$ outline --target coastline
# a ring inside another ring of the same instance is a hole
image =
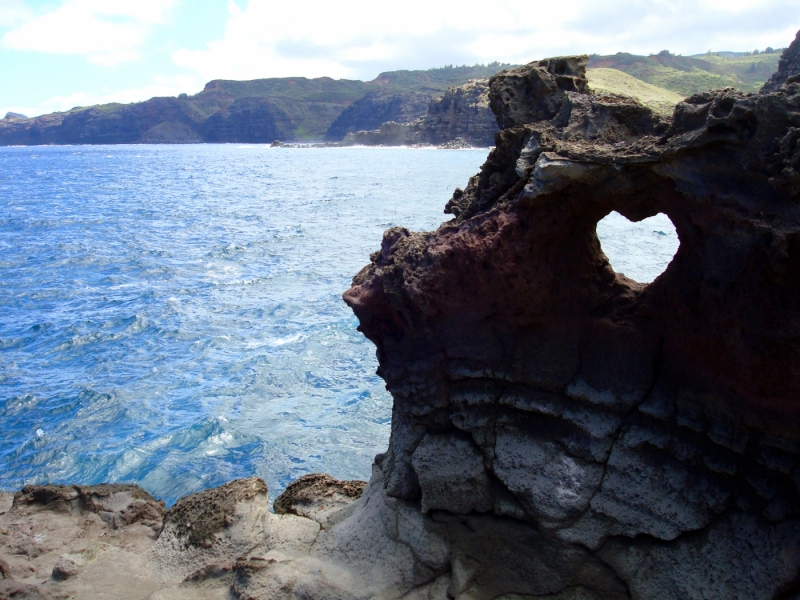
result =
[[[60,594],[153,598],[299,598],[510,599],[548,597],[557,600],[793,598],[800,594],[800,354],[800,209],[800,139],[795,124],[800,113],[800,32],[759,94],[745,95],[728,89],[689,97],[667,119],[628,97],[588,93],[585,56],[555,57],[499,74],[488,81],[490,102],[501,128],[495,148],[464,190],[457,188],[445,210],[454,217],[434,231],[419,233],[392,226],[343,297],[360,321],[359,331],[378,347],[379,371],[394,399],[389,450],[375,457],[370,482],[339,482],[321,474],[296,481],[275,502],[276,514],[270,513],[267,485],[259,478],[241,479],[181,499],[169,510],[133,486],[35,487],[2,497],[5,541],[20,563],[2,567],[4,587],[30,597]],[[596,237],[596,223],[613,209],[634,222],[663,212],[677,228],[681,247],[663,274],[647,285],[614,272]]]

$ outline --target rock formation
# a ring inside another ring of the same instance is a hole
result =
[[[389,90],[375,90],[368,93],[345,109],[331,125],[325,136],[325,141],[341,141],[347,133],[352,133],[379,129],[384,122],[409,123],[425,115],[433,98],[430,93],[414,92],[401,93]]]
[[[350,132],[344,138],[343,145],[433,145],[447,147],[485,147],[493,145],[497,124],[489,106],[488,93],[488,80],[471,80],[464,84],[449,88],[441,98],[430,101],[426,114],[413,122],[405,123],[392,119],[382,123],[376,129]]]
[[[439,101],[431,104],[425,119],[425,128],[429,143],[438,146],[460,138],[473,146],[486,147],[494,145],[494,136],[497,131],[497,124],[493,114],[489,108],[488,87],[486,80],[472,80],[462,85],[450,88]]]
[[[695,95],[677,106],[673,119],[663,119],[629,98],[587,93],[584,56],[543,60],[490,79],[490,102],[501,128],[495,149],[464,191],[457,189],[446,210],[457,217],[429,234],[392,228],[344,297],[360,320],[360,330],[376,344],[381,374],[394,398],[391,442],[366,493],[419,507],[429,528],[439,528],[448,558],[430,568],[446,579],[450,597],[487,598],[551,595],[561,598],[789,598],[800,594],[800,99],[800,83],[788,72],[776,75],[773,92],[746,96],[731,90]],[[596,223],[614,209],[633,221],[663,212],[675,223],[681,246],[667,270],[649,286],[613,272],[595,234]],[[780,64],[795,64],[799,48],[795,42]]]
[[[800,76],[800,31],[790,46],[784,51],[779,60],[778,70],[764,85],[761,89],[761,93],[769,93],[779,91],[783,85],[787,82],[790,77]]]
[[[360,320],[360,329],[377,347],[379,370],[394,398],[390,449],[376,458],[367,487],[315,474],[293,484],[269,513],[266,487],[261,479],[240,480],[182,499],[159,519],[163,507],[129,486],[100,488],[34,487],[0,498],[1,587],[5,594],[84,596],[105,586],[118,598],[290,598],[520,599],[540,597],[562,600],[659,599],[800,598],[800,82],[789,72],[775,79],[776,90],[746,96],[729,89],[692,96],[677,106],[672,119],[662,118],[631,98],[589,92],[585,56],[548,59],[497,75],[489,81],[489,100],[501,129],[485,165],[445,207],[455,217],[429,234],[392,227],[344,297]],[[665,272],[648,286],[614,272],[602,251],[594,226],[613,209],[636,221],[663,211],[675,223],[681,246]],[[784,64],[798,60],[795,43]]]

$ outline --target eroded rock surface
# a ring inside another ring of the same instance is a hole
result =
[[[329,517],[361,497],[366,483],[358,480],[344,481],[338,480],[324,473],[317,473],[304,476],[291,484],[287,488],[274,502],[274,507],[276,514],[292,514],[309,518],[316,521],[322,525],[326,525]]]
[[[456,217],[429,234],[393,228],[344,296],[360,320],[360,330],[376,344],[381,373],[394,397],[391,445],[380,461],[380,483],[387,496],[419,508],[429,528],[446,523],[447,564],[436,567],[449,578],[450,597],[486,598],[546,595],[595,598],[791,598],[800,593],[800,140],[800,82],[794,74],[800,50],[796,40],[781,59],[781,72],[756,96],[725,90],[692,96],[677,106],[672,119],[660,117],[630,98],[589,92],[585,77],[586,56],[549,59],[494,76],[488,94],[500,128],[495,149],[465,190],[457,190],[445,209]],[[594,226],[613,210],[635,221],[664,212],[676,226],[681,246],[667,270],[649,286],[614,272],[600,246]]]

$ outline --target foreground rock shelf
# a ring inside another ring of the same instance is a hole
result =
[[[37,487],[3,497],[1,596],[158,598],[410,598],[607,600],[617,598],[800,599],[800,58],[800,36],[781,58],[780,69],[759,94],[745,96],[729,89],[693,96],[678,105],[672,118],[661,117],[630,98],[589,92],[585,75],[587,57],[554,58],[498,74],[489,81],[489,100],[501,130],[488,160],[464,190],[457,190],[445,209],[455,217],[430,234],[392,228],[344,297],[360,320],[360,329],[377,347],[380,372],[394,398],[390,447],[376,458],[370,483],[340,482],[323,475],[308,476],[291,485],[269,513],[266,485],[254,477],[184,498],[168,511],[135,486]],[[613,272],[594,232],[597,222],[614,209],[633,221],[664,212],[676,226],[681,246],[666,271],[649,286]]]

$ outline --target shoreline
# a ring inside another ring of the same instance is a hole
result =
[[[401,226],[391,227],[343,297],[360,322],[358,330],[377,347],[378,371],[393,399],[389,448],[374,458],[370,482],[342,482],[317,473],[293,482],[269,510],[268,486],[258,478],[241,479],[180,499],[169,510],[132,486],[87,488],[34,487],[4,497],[3,535],[23,563],[0,568],[24,580],[2,579],[0,585],[35,598],[51,594],[121,598],[292,599],[514,600],[543,597],[559,600],[795,599],[800,593],[800,341],[800,136],[794,125],[800,112],[800,32],[759,94],[747,95],[728,89],[689,97],[668,120],[629,97],[591,94],[586,76],[587,55],[539,60],[491,78],[488,93],[501,130],[496,147],[465,189],[457,188],[444,210],[455,217],[433,232],[414,233]],[[645,285],[614,271],[596,238],[596,224],[613,210],[634,222],[663,213],[677,229],[680,247],[662,275]]]

